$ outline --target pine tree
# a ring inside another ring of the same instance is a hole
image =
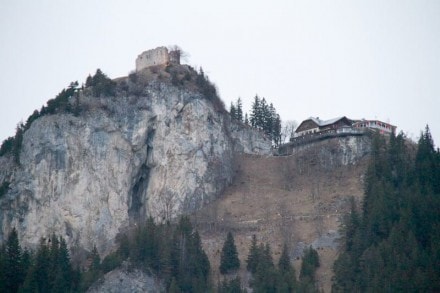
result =
[[[41,239],[39,247],[36,254],[35,267],[35,274],[34,278],[37,285],[38,292],[50,292],[50,280],[49,276],[50,260],[50,251],[44,239]]]
[[[257,117],[257,126],[258,126],[260,130],[261,128],[266,134],[271,135],[268,133],[268,129],[270,121],[269,111],[267,103],[264,97],[263,97],[260,102],[259,109]]]
[[[272,133],[272,138],[276,146],[279,146],[281,143],[281,127],[282,129],[281,122],[282,124],[281,119],[279,114],[276,114],[274,120],[273,118]]]
[[[255,233],[252,237],[252,240],[247,259],[247,270],[252,273],[255,273],[256,271],[260,256],[259,254],[259,250],[257,242],[256,236]]]
[[[296,276],[294,267],[291,264],[287,246],[285,243],[278,263],[279,275],[278,288],[278,292],[294,292],[296,288]]]
[[[222,249],[220,265],[220,273],[225,274],[235,270],[239,269],[240,265],[240,262],[238,258],[238,253],[235,245],[233,236],[231,232],[228,232],[227,237]]]
[[[53,235],[49,238],[50,245],[49,250],[49,264],[50,262],[49,273],[50,287],[53,288],[54,283],[56,276],[58,272],[58,267],[59,247],[59,243],[58,239],[55,234],[51,234]]]
[[[243,122],[243,115],[242,102],[240,96],[237,100],[236,105],[236,120],[237,120],[241,122]]]
[[[7,292],[17,292],[19,287],[23,281],[24,277],[23,267],[22,260],[22,251],[21,247],[19,243],[17,231],[14,227],[9,235],[6,243],[5,264],[5,287]]]
[[[54,284],[52,290],[54,292],[69,292],[72,286],[72,279],[71,277],[73,273],[70,261],[70,258],[66,242],[65,242],[64,238],[60,237],[59,242],[58,255],[56,261],[56,273],[53,280]]]
[[[259,128],[260,124],[259,123],[260,119],[261,121],[260,100],[257,94],[254,98],[254,101],[252,105],[250,116],[250,123],[252,127]]]
[[[316,250],[311,247],[305,249],[304,254],[302,261],[300,275],[300,282],[299,287],[301,291],[306,292],[311,292],[315,291],[315,273],[316,269],[320,266],[319,260],[319,256]]]
[[[270,246],[267,242],[265,246],[262,242],[258,247],[258,251],[259,258],[257,264],[256,272],[254,273],[250,284],[254,292],[276,292],[277,288],[277,282],[279,282],[279,274],[273,264]]]
[[[248,115],[249,114],[245,113],[244,123],[245,125],[249,125],[249,122]]]
[[[230,113],[231,119],[236,120],[237,118],[237,111],[235,106],[233,102],[231,102],[230,109]]]

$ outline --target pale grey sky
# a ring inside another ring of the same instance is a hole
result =
[[[227,106],[240,95],[247,111],[256,93],[273,103],[283,120],[303,120],[312,115],[327,119],[344,115],[350,118],[375,118],[390,122],[414,138],[429,123],[436,145],[440,145],[440,0],[412,0],[319,1],[307,0],[236,1],[176,0],[160,1],[38,0],[0,0],[0,141],[14,134],[16,125],[73,81],[84,82],[87,75],[100,68],[112,78],[127,75],[134,67],[135,58],[142,51],[160,46],[177,44],[190,54],[187,64],[202,67],[216,85]]]

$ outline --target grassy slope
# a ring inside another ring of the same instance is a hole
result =
[[[222,279],[218,272],[220,252],[228,230],[233,231],[241,262],[242,269],[240,273],[242,280],[247,280],[249,276],[245,270],[247,256],[252,234],[256,234],[259,241],[270,242],[275,262],[281,252],[283,243],[287,242],[291,249],[296,248],[298,241],[309,245],[320,236],[339,228],[342,215],[348,211],[348,197],[353,196],[359,201],[362,197],[362,178],[365,171],[367,158],[363,158],[355,165],[344,166],[340,164],[333,165],[326,162],[319,162],[316,155],[319,147],[336,147],[334,141],[327,141],[318,146],[303,150],[296,154],[288,157],[264,157],[248,155],[242,155],[236,158],[236,175],[233,183],[220,199],[210,204],[193,216],[202,237],[203,243],[211,261],[214,283]],[[328,247],[318,249],[321,261],[321,266],[317,273],[318,286],[328,293],[331,287],[332,266],[337,254],[337,249]],[[294,259],[294,264],[299,274],[300,260]]]

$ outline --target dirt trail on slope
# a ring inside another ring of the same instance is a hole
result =
[[[256,235],[259,242],[270,243],[276,264],[283,245],[287,243],[291,253],[292,260],[298,275],[301,262],[300,257],[304,248],[312,244],[319,253],[321,265],[317,272],[318,287],[326,292],[330,292],[331,288],[332,266],[337,256],[337,240],[342,217],[349,209],[349,199],[352,195],[359,201],[362,197],[362,181],[367,163],[367,157],[361,158],[353,165],[343,165],[335,158],[320,159],[316,152],[320,149],[311,147],[288,157],[266,157],[251,155],[241,155],[236,158],[236,166],[234,182],[225,191],[222,197],[193,215],[194,222],[202,237],[204,247],[209,256],[213,272],[213,279],[215,283],[223,278],[218,272],[221,250],[228,231],[233,232],[241,263],[240,278],[247,282],[251,276],[246,272],[246,259],[249,251],[252,235]],[[326,147],[336,147],[334,144]]]

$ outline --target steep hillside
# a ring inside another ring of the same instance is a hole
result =
[[[370,137],[350,137],[329,140],[302,147],[296,151],[294,155],[281,157],[246,155],[237,155],[235,159],[236,165],[234,180],[231,186],[226,189],[222,197],[193,215],[194,221],[199,229],[214,272],[213,281],[222,280],[218,272],[220,252],[228,230],[234,233],[242,268],[240,273],[242,280],[248,280],[249,276],[245,271],[247,257],[252,235],[256,234],[259,241],[270,243],[276,260],[281,252],[283,242],[290,246],[290,253],[299,274],[300,257],[304,247],[311,245],[318,250],[322,264],[317,273],[319,285],[326,292],[330,291],[332,273],[331,269],[338,250],[337,238],[342,216],[348,212],[350,196],[360,201],[363,193],[363,178],[371,145]]]
[[[141,72],[113,81],[105,77],[99,70],[94,77],[88,77],[85,89],[62,91],[57,99],[48,102],[48,106],[31,117],[16,138],[14,151],[0,156],[0,184],[8,183],[8,190],[0,198],[0,241],[15,227],[24,246],[33,247],[53,233],[64,237],[70,247],[76,251],[91,250],[95,244],[102,255],[113,249],[115,236],[151,215],[160,221],[170,219],[179,214],[190,212],[215,199],[233,181],[233,158],[235,152],[270,153],[271,143],[257,131],[231,121],[215,92],[215,88],[202,73],[198,73],[188,66],[177,65],[152,67]]]

